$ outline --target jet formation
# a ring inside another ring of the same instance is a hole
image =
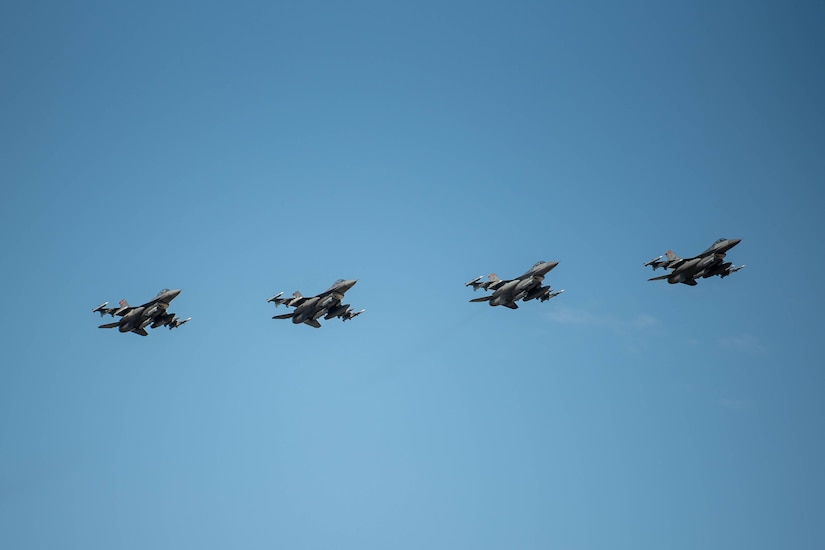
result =
[[[724,260],[727,252],[741,242],[741,239],[735,239],[719,238],[711,246],[697,256],[683,259],[670,250],[666,253],[666,260],[662,260],[663,256],[656,258],[645,263],[644,266],[651,266],[654,271],[659,268],[670,269],[670,273],[661,276],[650,278],[649,281],[660,280],[666,280],[671,284],[681,283],[692,286],[697,284],[696,279],[717,276],[723,278],[746,267],[743,265],[734,267],[732,263]]]
[[[518,309],[518,301],[526,302],[537,299],[543,303],[565,292],[544,284],[545,276],[558,265],[557,261],[539,261],[523,274],[513,279],[502,280],[495,273],[491,273],[486,281],[480,276],[464,284],[475,290],[482,289],[492,294],[470,300],[470,302],[486,302],[491,306],[502,306],[512,309]],[[666,280],[671,284],[681,283],[695,287],[697,279],[718,276],[723,278],[744,268],[726,260],[726,253],[740,243],[741,239],[720,238],[699,255],[682,259],[671,250],[664,255],[644,263],[655,271],[660,268],[671,271],[666,274],[648,280]],[[278,307],[282,305],[295,309],[287,313],[273,316],[272,319],[291,319],[294,324],[306,324],[315,328],[321,328],[320,319],[340,318],[344,321],[351,320],[366,310],[354,311],[349,304],[342,303],[345,295],[358,281],[353,279],[338,279],[324,292],[307,298],[296,290],[291,297],[284,298],[282,292],[268,299]],[[146,328],[157,328],[163,326],[174,329],[188,322],[191,318],[181,319],[175,314],[168,311],[169,304],[180,294],[181,290],[163,289],[151,300],[139,306],[130,306],[126,300],[121,300],[118,307],[107,308],[107,301],[91,311],[120,318],[118,321],[98,326],[101,328],[117,328],[121,332],[133,332],[142,336],[148,336]]]
[[[490,306],[504,306],[511,309],[518,309],[517,301],[521,300],[525,302],[535,299],[544,302],[564,292],[564,290],[554,291],[549,285],[543,286],[544,276],[557,266],[558,262],[538,261],[527,272],[514,279],[502,280],[494,273],[489,274],[487,281],[482,281],[483,275],[465,284],[465,286],[472,286],[474,291],[479,289],[492,290],[492,294],[470,300],[470,302],[488,302]]]
[[[283,292],[271,297],[266,301],[275,303],[276,308],[281,305],[295,308],[294,312],[273,316],[273,319],[291,319],[294,324],[303,323],[319,329],[321,325],[318,319],[322,317],[326,320],[338,317],[345,321],[352,319],[366,310],[352,311],[350,304],[342,304],[345,293],[355,285],[358,280],[351,280],[339,279],[327,290],[313,297],[304,297],[299,291],[295,291],[291,298],[282,298]]]
[[[120,320],[112,323],[100,325],[99,328],[118,328],[120,332],[133,332],[142,336],[147,336],[146,326],[153,329],[162,326],[167,326],[170,330],[178,327],[188,322],[191,318],[181,320],[173,313],[167,312],[170,302],[180,294],[181,290],[175,290],[163,289],[150,301],[140,306],[131,307],[125,299],[119,302],[120,307],[107,308],[108,302],[105,302],[92,311],[100,313],[102,317],[109,313],[112,317],[119,316]]]

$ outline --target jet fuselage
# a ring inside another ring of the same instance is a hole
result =
[[[733,268],[731,263],[725,261],[725,253],[740,243],[742,239],[734,239],[720,238],[700,254],[691,258],[681,258],[671,250],[666,253],[667,259],[661,262],[661,256],[644,264],[646,266],[652,266],[654,271],[659,268],[670,269],[670,274],[648,279],[652,280],[660,280],[665,279],[671,284],[683,283],[692,286],[697,285],[696,278],[706,278],[717,275],[725,277],[745,266]]]
[[[361,312],[351,312],[348,304],[341,303],[345,293],[356,284],[358,280],[349,280],[339,279],[328,289],[317,296],[305,298],[297,290],[291,298],[280,298],[283,292],[267,300],[277,305],[284,304],[288,307],[295,307],[293,313],[275,316],[272,318],[281,319],[290,318],[294,324],[305,323],[317,328],[321,325],[317,322],[322,316],[327,320],[334,317],[340,317],[345,320],[350,319],[356,316]]]
[[[149,325],[160,315],[164,315],[170,302],[180,294],[181,289],[169,290],[165,289],[158,294],[155,298],[144,304],[133,308],[124,315],[120,320],[118,327],[119,332],[130,332],[136,329],[143,328]]]
[[[497,306],[502,305],[512,309],[518,308],[515,302],[520,300],[527,301],[538,299],[545,301],[561,293],[563,291],[553,292],[550,286],[542,286],[546,274],[557,266],[558,262],[538,261],[529,270],[518,277],[510,280],[502,280],[494,273],[490,274],[488,281],[481,282],[481,276],[469,282],[464,286],[472,286],[475,291],[481,288],[492,292],[489,296],[469,300],[473,302],[486,302],[491,306]]]

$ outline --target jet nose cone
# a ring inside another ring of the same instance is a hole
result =
[[[181,289],[177,289],[173,290],[169,290],[168,293],[170,298],[172,299],[176,297],[181,293]]]
[[[727,239],[720,243],[719,250],[721,252],[726,252],[738,245],[741,239]]]
[[[544,261],[539,267],[538,271],[542,274],[546,274],[557,266],[559,262],[555,261],[549,262]]]
[[[352,288],[357,282],[357,280],[345,280],[342,285],[345,289],[346,290],[348,290]]]

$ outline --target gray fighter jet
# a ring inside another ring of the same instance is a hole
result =
[[[120,332],[133,332],[142,336],[147,336],[146,327],[155,328],[166,325],[170,330],[178,327],[188,322],[191,318],[181,320],[173,313],[168,313],[167,310],[170,302],[180,294],[181,290],[175,290],[163,289],[150,301],[140,306],[131,307],[125,299],[119,302],[120,307],[114,308],[106,308],[108,302],[105,302],[93,310],[103,316],[108,315],[122,317],[119,321],[107,324],[100,325],[99,328],[118,328]]]
[[[742,239],[734,239],[720,238],[700,254],[694,257],[683,259],[670,250],[666,253],[666,260],[662,260],[663,255],[645,263],[644,266],[651,266],[654,271],[659,268],[671,269],[670,273],[661,276],[650,278],[649,281],[666,279],[671,284],[681,283],[692,286],[696,286],[698,278],[706,278],[718,275],[723,278],[745,267],[744,265],[734,267],[732,262],[725,262],[726,252],[738,244]]]
[[[294,324],[303,323],[319,329],[321,325],[318,319],[322,317],[326,320],[339,317],[344,321],[352,319],[366,310],[353,311],[349,304],[341,304],[345,293],[356,284],[357,280],[349,280],[339,279],[328,289],[322,293],[312,297],[305,297],[298,291],[294,292],[292,297],[282,299],[283,291],[267,300],[267,302],[274,302],[276,307],[283,304],[288,307],[294,307],[295,311],[285,314],[273,316],[273,319],[291,319]]]
[[[483,275],[465,284],[465,286],[472,286],[474,291],[479,289],[492,290],[493,294],[470,300],[470,302],[489,302],[490,306],[502,305],[511,309],[518,309],[516,302],[520,300],[527,301],[538,299],[544,302],[564,292],[564,290],[554,291],[549,285],[542,286],[545,275],[559,264],[557,262],[538,261],[527,272],[515,279],[509,280],[502,280],[494,273],[489,274],[488,281],[482,281]]]

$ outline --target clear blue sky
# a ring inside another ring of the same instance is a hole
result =
[[[0,6],[0,237],[3,249],[0,367],[0,547],[11,549],[285,549],[574,549],[825,548],[825,380],[822,337],[825,146],[825,6],[820,2],[138,2],[34,2]],[[728,279],[706,279],[694,288],[651,281],[642,263],[670,249],[693,256],[721,236],[743,238],[728,258],[748,266]],[[358,278],[348,301],[368,312],[351,322],[328,321],[321,330],[270,319],[276,310],[264,301],[276,291],[318,293],[339,278]],[[462,284],[480,274],[518,275],[539,259],[560,261],[548,280],[566,293],[545,304],[530,302],[516,311],[467,302],[476,295]],[[172,310],[194,320],[178,331],[155,330],[146,338],[99,329],[91,309],[104,301],[142,303],[162,288],[183,288]]]

